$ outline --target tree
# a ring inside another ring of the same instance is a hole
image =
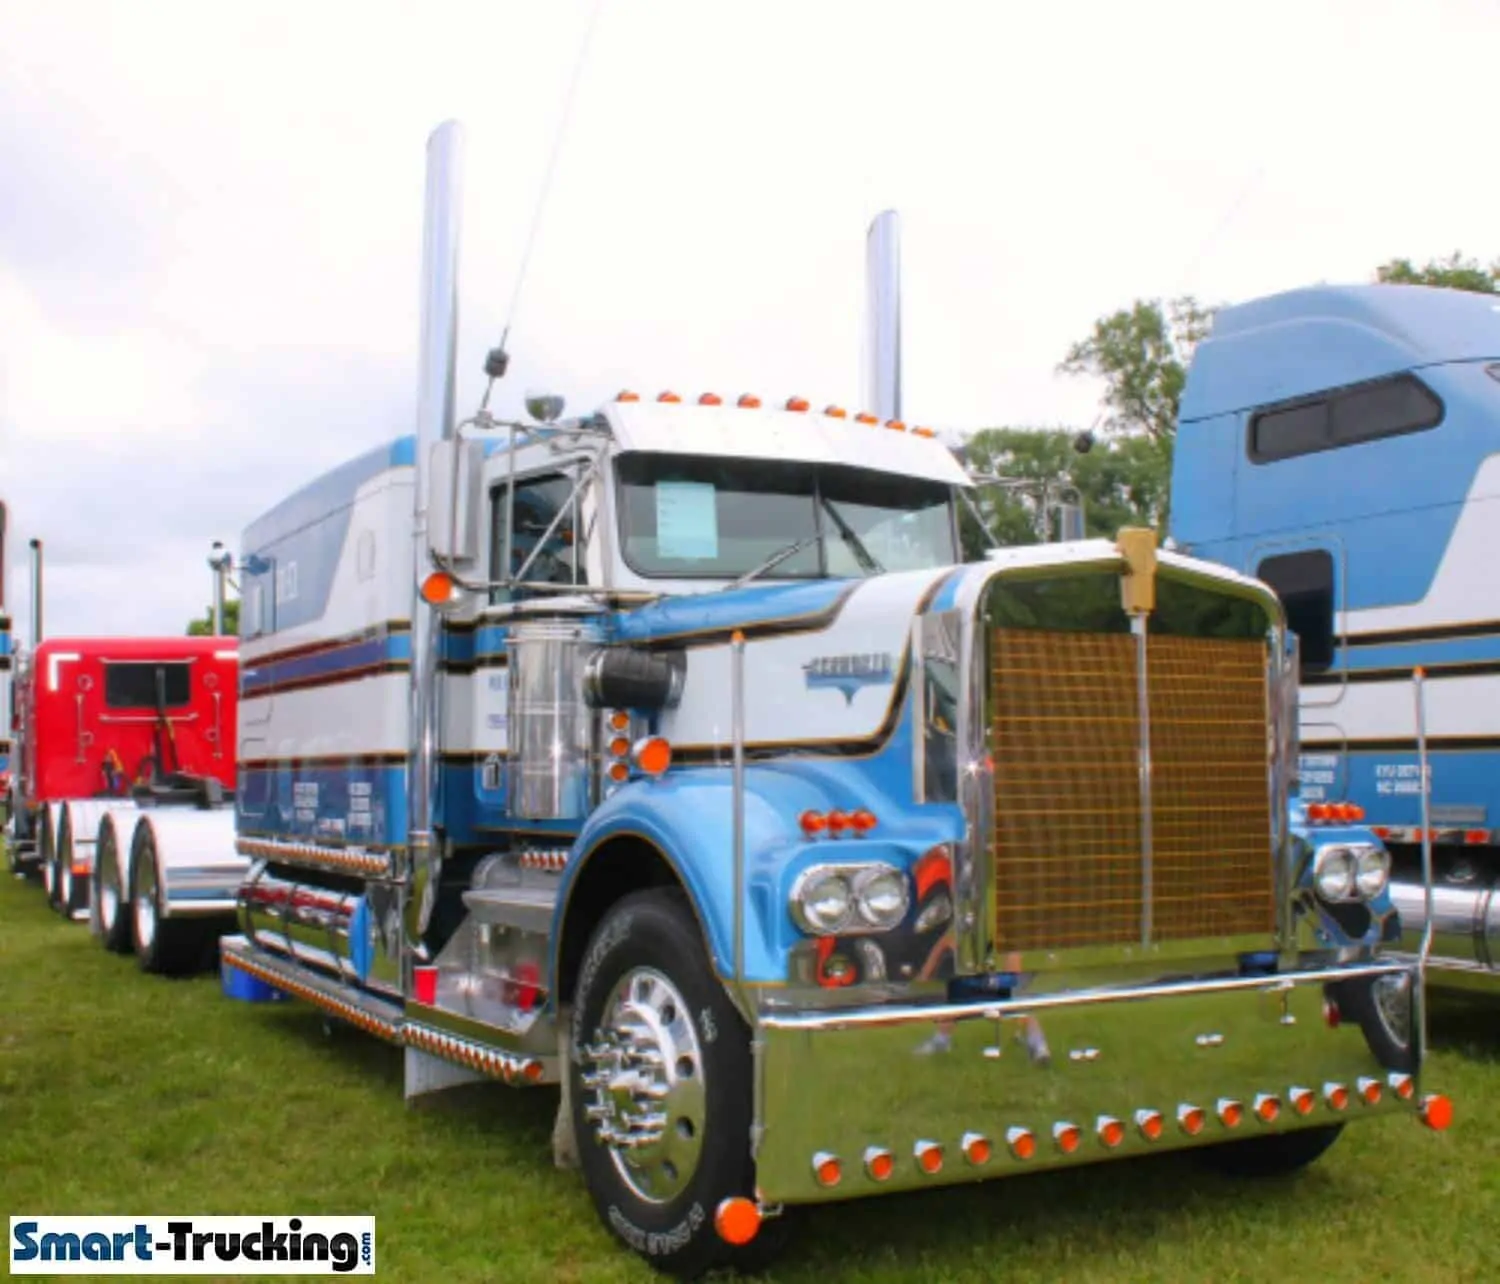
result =
[[[1112,412],[1104,422],[1108,429],[1125,434],[1142,433],[1157,442],[1169,442],[1174,436],[1180,400],[1193,350],[1209,330],[1215,309],[1188,295],[1170,301],[1142,300],[1096,321],[1089,337],[1073,345],[1058,368],[1061,373],[1095,376],[1105,381],[1104,405]]]
[[[1393,259],[1376,269],[1376,278],[1379,283],[1412,284],[1454,289],[1487,294],[1500,293],[1500,260],[1487,267],[1481,267],[1477,260],[1467,259],[1456,250],[1447,260],[1431,260],[1420,269],[1414,267],[1411,260],[1403,258]]]
[[[227,599],[224,605],[223,635],[230,636],[237,635],[239,631],[239,611],[240,603],[238,599]],[[186,630],[189,636],[210,636],[212,632],[212,605],[205,610],[203,617],[191,620]]]
[[[1081,454],[1076,447],[1081,435],[1070,429],[994,428],[975,433],[965,444],[965,460],[973,472],[1001,476],[1017,485],[982,484],[975,497],[976,504],[1001,545],[1036,543],[1046,535],[1056,538],[1057,530],[1047,531],[1037,505],[1045,488],[1054,500],[1082,501],[1086,535],[1112,537],[1123,525],[1166,525],[1171,463],[1171,440],[1142,434],[1108,437]],[[962,530],[965,559],[979,558],[990,542],[966,510]]]

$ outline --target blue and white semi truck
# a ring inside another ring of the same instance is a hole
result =
[[[994,551],[983,563],[962,564],[956,513],[971,480],[937,438],[892,418],[740,397],[621,396],[575,420],[540,398],[528,423],[454,414],[457,128],[446,125],[430,143],[419,433],[352,460],[276,505],[244,534],[237,844],[253,864],[240,895],[240,934],[220,942],[225,988],[241,999],[288,993],[405,1048],[408,1096],[478,1076],[563,1088],[554,1141],[559,1160],[579,1164],[605,1226],[660,1269],[684,1276],[765,1256],[800,1206],[1190,1147],[1238,1172],[1286,1171],[1315,1160],[1353,1119],[1404,1111],[1445,1127],[1450,1108],[1422,1084],[1420,972],[1379,952],[1390,916],[1383,850],[1341,834],[1299,845],[1288,826],[1297,691],[1281,604],[1262,582],[1158,548],[1153,533]]]
[[[1420,854],[1425,835],[1435,861],[1433,984],[1500,988],[1500,570],[1500,298],[1415,286],[1370,285],[1300,289],[1222,310],[1192,360],[1182,402],[1172,485],[1172,534],[1180,550],[1228,565],[1271,584],[1280,595],[1301,648],[1301,793],[1312,810],[1340,814],[1351,805],[1390,846],[1395,862],[1391,888],[1404,930],[1402,949],[1414,954],[1428,921]],[[1430,790],[1425,826],[1413,673],[1423,669]]]

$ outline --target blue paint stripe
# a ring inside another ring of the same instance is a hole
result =
[[[623,641],[644,641],[659,637],[750,627],[784,621],[793,626],[800,619],[817,616],[830,610],[848,589],[849,581],[842,579],[823,579],[804,583],[747,587],[742,589],[701,593],[667,599],[618,616],[615,622],[617,636]]]
[[[1412,667],[1418,664],[1435,666],[1449,664],[1500,660],[1500,633],[1496,636],[1431,640],[1415,639],[1411,641],[1367,646],[1340,647],[1336,671],[1357,672],[1363,670]]]
[[[410,661],[412,653],[410,634],[398,633],[375,638],[365,639],[315,654],[264,663],[246,664],[241,673],[241,696],[247,697],[266,692],[287,683],[319,677],[332,676],[346,670],[353,670],[389,662]]]

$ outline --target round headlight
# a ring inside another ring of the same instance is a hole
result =
[[[1371,844],[1358,847],[1355,865],[1355,879],[1359,894],[1366,899],[1375,899],[1385,890],[1389,878],[1390,862],[1389,852],[1380,847]]]
[[[858,881],[855,894],[856,905],[861,918],[872,927],[887,930],[898,925],[906,913],[908,898],[905,878],[894,869],[877,869]]]
[[[1342,846],[1326,846],[1318,849],[1314,873],[1314,878],[1318,893],[1326,900],[1335,901],[1347,900],[1354,893],[1355,881],[1355,857],[1349,848]]]
[[[792,908],[801,925],[808,931],[824,934],[835,932],[847,923],[853,911],[853,895],[847,879],[835,870],[815,875],[796,890]]]

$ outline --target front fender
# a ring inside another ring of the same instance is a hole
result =
[[[909,807],[898,817],[890,800],[877,797],[868,778],[855,771],[831,773],[808,764],[759,764],[745,769],[744,834],[744,979],[752,983],[784,983],[788,976],[788,954],[804,936],[793,924],[786,903],[791,882],[807,865],[832,860],[882,860],[907,869],[925,849],[961,834],[961,824],[947,807]],[[717,973],[726,980],[734,975],[733,784],[730,770],[709,768],[670,773],[659,780],[634,780],[613,793],[590,817],[579,836],[562,880],[553,922],[553,950],[557,951],[574,889],[600,851],[613,838],[631,837],[650,843],[668,863],[693,902]],[[882,837],[808,840],[800,830],[799,819],[803,811],[835,808],[869,807],[882,817]]]

